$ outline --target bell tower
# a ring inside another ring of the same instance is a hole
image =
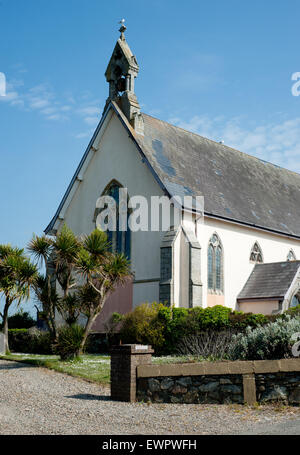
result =
[[[109,84],[109,96],[106,102],[106,106],[111,101],[117,102],[130,123],[138,134],[143,134],[144,128],[144,122],[140,110],[140,106],[136,97],[134,88],[135,84],[135,78],[138,76],[139,68],[136,58],[132,53],[126,41],[125,36],[126,26],[124,25],[125,19],[120,20],[121,26],[119,30],[121,34],[116,44],[112,55],[105,73],[106,80]]]

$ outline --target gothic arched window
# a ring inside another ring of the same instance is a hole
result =
[[[223,248],[220,240],[216,232],[210,239],[208,249],[208,289],[211,291],[223,293]]]
[[[122,198],[119,190],[123,188],[117,181],[112,181],[106,188],[101,196],[109,196],[114,199],[115,203],[115,209],[113,212],[115,219],[114,225],[111,229],[107,229],[107,233],[108,239],[111,245],[111,251],[115,253],[123,253],[130,260],[130,248],[131,238],[130,231],[128,223],[129,216],[128,205]],[[102,210],[96,209],[95,216],[96,221],[97,216]],[[123,217],[121,220],[120,213]],[[104,224],[107,224],[106,219]],[[122,224],[124,225],[122,228]],[[127,201],[128,203],[128,196]]]
[[[250,256],[250,261],[252,262],[259,263],[263,263],[263,256],[262,251],[258,243],[259,242],[255,242],[255,243],[252,248]]]
[[[297,290],[299,291],[295,294],[294,295],[292,299],[291,300],[289,307],[291,308],[298,307],[296,306],[300,305],[300,290]]]
[[[288,254],[287,257],[287,261],[295,261],[296,259],[296,257],[294,251],[291,249]]]

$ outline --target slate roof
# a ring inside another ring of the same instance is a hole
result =
[[[138,147],[150,170],[160,185],[171,196],[177,195],[182,197],[186,195],[194,196],[203,195],[205,214],[226,220],[232,221],[286,235],[300,239],[300,174],[279,167],[224,145],[205,138],[145,114],[143,116],[145,127],[143,136],[136,133],[121,110],[115,102],[111,102],[107,107],[97,128],[58,208],[54,217],[45,230],[46,234],[51,232],[62,208],[110,108],[114,110]]]
[[[250,225],[286,234],[300,238],[300,174],[279,167],[224,145],[205,138],[147,115],[143,114],[145,129],[145,136],[135,135],[136,140],[145,154],[151,165],[170,194],[187,195],[204,195],[205,213]]]
[[[244,287],[238,296],[236,300],[251,299],[264,299],[276,298],[283,299],[291,285],[294,278],[300,266],[300,261],[292,261],[288,262],[269,263],[261,264],[256,264],[249,278]]]

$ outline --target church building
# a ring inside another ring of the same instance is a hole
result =
[[[281,312],[300,303],[300,175],[180,128],[141,112],[135,89],[135,81],[139,71],[139,66],[125,39],[125,27],[123,23],[120,29],[121,35],[115,46],[105,74],[109,89],[109,93],[101,119],[56,212],[44,233],[55,236],[65,222],[77,235],[90,233],[96,227],[99,211],[97,200],[103,195],[111,195],[119,205],[119,189],[127,189],[128,198],[143,196],[149,203],[152,197],[166,197],[173,201],[178,197],[203,198],[203,210],[199,211],[197,205],[181,206],[172,203],[173,216],[167,228],[151,229],[151,213],[149,217],[149,229],[108,232],[113,251],[123,252],[130,259],[132,277],[125,286],[118,288],[108,299],[101,314],[93,327],[93,331],[101,331],[112,312],[117,311],[124,314],[141,303],[155,301],[186,308],[222,305],[241,311],[268,314]]]

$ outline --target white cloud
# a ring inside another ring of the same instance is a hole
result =
[[[84,115],[92,116],[93,115],[100,115],[100,108],[96,106],[86,106],[79,109],[78,108],[78,113]]]
[[[255,156],[259,158],[300,173],[300,116],[293,119],[284,120],[278,117],[277,122],[268,122],[262,125],[246,126],[247,122],[246,119],[236,118],[226,120],[223,116],[215,118],[210,118],[207,116],[195,116],[188,120],[182,120],[178,118],[170,118],[170,122],[187,130],[191,131],[218,142],[222,140],[227,145],[241,151]]]
[[[19,79],[12,79],[7,85],[6,96],[0,98],[0,100],[11,106],[30,111],[36,111],[48,120],[64,121],[69,119],[73,115],[79,115],[84,123],[90,126],[94,126],[99,122],[101,111],[99,107],[101,100],[93,99],[91,94],[85,92],[82,94],[78,94],[77,99],[69,92],[65,93],[63,97],[59,97],[48,84],[40,84],[29,89],[25,90],[23,81]]]
[[[92,126],[96,126],[99,121],[99,118],[97,117],[85,117],[84,119],[85,123]]]
[[[94,131],[95,130],[91,129],[90,130],[80,133],[76,134],[75,137],[75,138],[79,139],[88,138],[86,137],[91,137]]]

